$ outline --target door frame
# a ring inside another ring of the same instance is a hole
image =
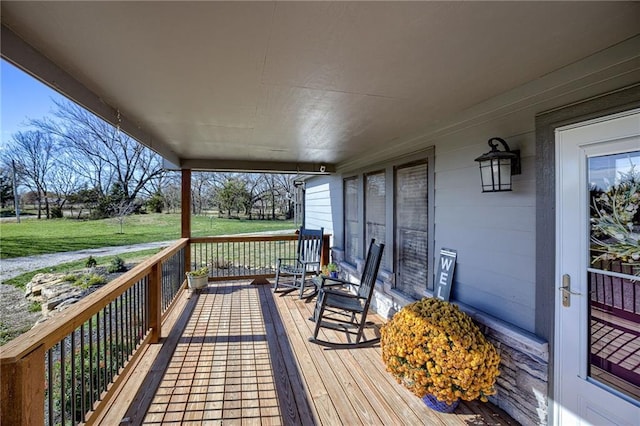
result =
[[[557,344],[554,356],[554,363],[562,368],[562,374],[555,375],[554,412],[553,423],[564,420],[571,424],[581,417],[572,410],[585,410],[586,406],[591,407],[589,411],[602,418],[617,419],[615,424],[627,424],[626,416],[618,417],[621,412],[628,413],[630,409],[637,412],[638,402],[633,398],[591,376],[589,371],[591,348],[589,344],[589,308],[591,299],[588,286],[591,254],[590,249],[590,193],[588,187],[589,171],[588,158],[603,157],[619,152],[638,152],[640,106],[623,112],[563,127],[555,138],[563,144],[556,146],[557,168],[560,172],[556,187],[558,191],[571,186],[570,192],[557,192],[557,211],[556,240],[557,259],[555,282],[556,331],[554,335],[556,339],[562,339],[563,345]],[[570,296],[570,308],[561,307],[562,295],[558,288],[564,283],[563,273],[571,277],[571,291],[575,292],[576,296]],[[572,398],[577,395],[585,398],[584,402]],[[609,407],[619,407],[621,411],[611,411]]]
[[[556,207],[555,132],[556,128],[578,123],[638,108],[640,104],[640,84],[635,84],[609,93],[561,108],[537,114],[535,118],[536,153],[536,265],[535,334],[547,340],[549,344],[548,394],[548,423],[552,424],[554,417],[552,400],[554,395],[555,369],[554,361],[555,353],[554,333],[555,329],[555,311],[556,231]]]

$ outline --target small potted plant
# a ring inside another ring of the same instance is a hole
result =
[[[427,406],[438,411],[449,412],[453,411],[460,399],[469,401],[479,398],[483,401],[487,401],[487,396],[495,393],[494,385],[499,372],[500,357],[495,348],[485,337],[469,316],[460,310],[456,305],[433,298],[424,298],[402,308],[381,330],[381,343],[382,357],[388,371],[401,383],[424,401]]]
[[[332,262],[323,267],[322,270],[323,275],[328,276],[332,278],[337,278],[339,269],[337,264]]]
[[[187,279],[189,288],[193,290],[198,290],[207,286],[209,270],[207,266],[192,271],[186,272]]]

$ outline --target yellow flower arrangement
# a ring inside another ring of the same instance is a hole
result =
[[[468,315],[461,311],[455,305],[433,298],[426,298],[405,306],[387,323],[381,328],[381,340],[382,358],[390,373],[416,395],[421,398],[428,394],[434,395],[438,400],[451,404],[460,399],[471,401],[478,398],[486,402],[488,396],[495,393],[494,384],[499,371],[500,358],[495,348],[484,336]]]

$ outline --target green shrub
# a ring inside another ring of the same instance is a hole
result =
[[[86,261],[85,266],[88,268],[93,268],[97,266],[97,262],[95,258],[92,257],[94,256],[89,256],[88,260]]]
[[[57,206],[53,206],[50,210],[50,217],[53,218],[63,218],[63,212],[61,208]]]
[[[72,283],[78,280],[79,278],[79,276],[75,274],[66,274],[68,275],[64,275],[61,279],[66,282],[72,282]]]
[[[78,278],[72,285],[79,287],[83,289],[87,289],[93,286],[99,285],[103,285],[107,282],[106,278],[98,274],[84,274]]]
[[[117,256],[111,260],[110,264],[107,269],[109,273],[126,272],[127,268],[124,261],[121,257]]]
[[[164,206],[164,198],[161,193],[157,192],[148,200],[147,201],[146,205],[150,212],[155,213],[161,213]]]
[[[32,301],[28,308],[28,311],[32,313],[39,312],[42,310],[41,304],[39,302],[35,301]]]

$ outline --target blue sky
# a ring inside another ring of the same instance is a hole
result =
[[[29,119],[39,119],[51,114],[55,105],[52,99],[62,100],[64,97],[24,72],[5,61],[1,59],[0,72],[1,87],[0,92],[0,101],[1,119],[0,124],[2,145],[8,142],[13,134],[18,131],[22,131],[27,129],[26,125]]]

